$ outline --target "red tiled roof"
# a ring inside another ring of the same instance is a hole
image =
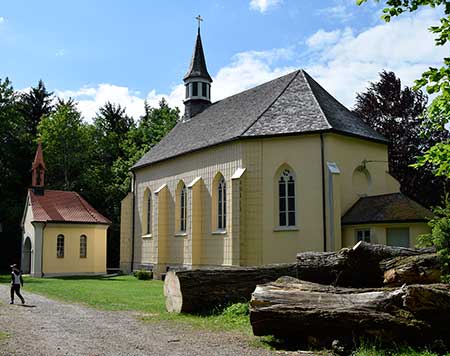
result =
[[[30,201],[33,214],[33,221],[42,222],[65,222],[82,223],[105,224],[111,224],[111,221],[98,212],[84,199],[77,193],[69,191],[47,190],[44,191],[44,195],[36,195],[31,188],[29,191]]]

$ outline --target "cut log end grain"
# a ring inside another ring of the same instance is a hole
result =
[[[183,297],[181,291],[179,280],[175,272],[169,271],[166,275],[164,283],[164,293],[166,305],[166,310],[171,313],[173,312],[180,313],[182,309],[183,301]]]

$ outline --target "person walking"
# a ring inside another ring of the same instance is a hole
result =
[[[25,304],[25,301],[23,297],[20,292],[20,287],[22,286],[23,288],[23,280],[22,275],[16,264],[12,264],[14,265],[11,265],[12,270],[11,277],[11,284],[10,297],[11,299],[10,304],[14,304],[14,292],[21,300],[22,304]]]

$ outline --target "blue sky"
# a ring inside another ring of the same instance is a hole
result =
[[[155,105],[162,96],[166,96],[172,105],[182,106],[182,77],[188,66],[194,43],[197,25],[194,16],[203,15],[202,36],[209,71],[214,80],[212,91],[215,101],[299,68],[304,68],[328,90],[346,105],[351,106],[356,92],[363,90],[369,80],[376,80],[378,72],[384,69],[395,70],[407,85],[429,66],[438,65],[445,54],[444,49],[435,48],[426,27],[437,22],[439,15],[436,11],[422,11],[385,25],[379,18],[381,7],[373,2],[359,8],[353,0],[258,0],[160,1],[78,0],[74,2],[50,0],[35,1],[16,0],[0,2],[0,78],[9,77],[17,90],[29,88],[42,78],[49,89],[64,97],[72,96],[78,100],[80,108],[87,119],[93,116],[100,105],[109,100],[126,106],[129,114],[136,117],[142,112],[144,99]]]

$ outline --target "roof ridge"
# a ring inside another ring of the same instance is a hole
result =
[[[316,94],[312,88],[308,79],[309,76],[311,78],[307,72],[302,69],[300,69],[307,85],[309,87],[310,91],[312,94],[313,98],[317,105],[324,118],[330,129],[333,129],[333,127],[330,123],[323,109],[320,104],[318,98],[317,100]]]
[[[289,74],[295,73],[295,75],[293,75],[293,78],[289,80],[289,81],[286,85],[281,91],[279,95],[277,95],[275,99],[269,104],[267,108],[263,110],[251,124],[238,136],[242,137],[251,127],[255,125],[264,114],[272,107],[285,92],[287,89],[298,75],[301,70],[297,70]],[[273,80],[280,79],[278,78],[277,78]]]

